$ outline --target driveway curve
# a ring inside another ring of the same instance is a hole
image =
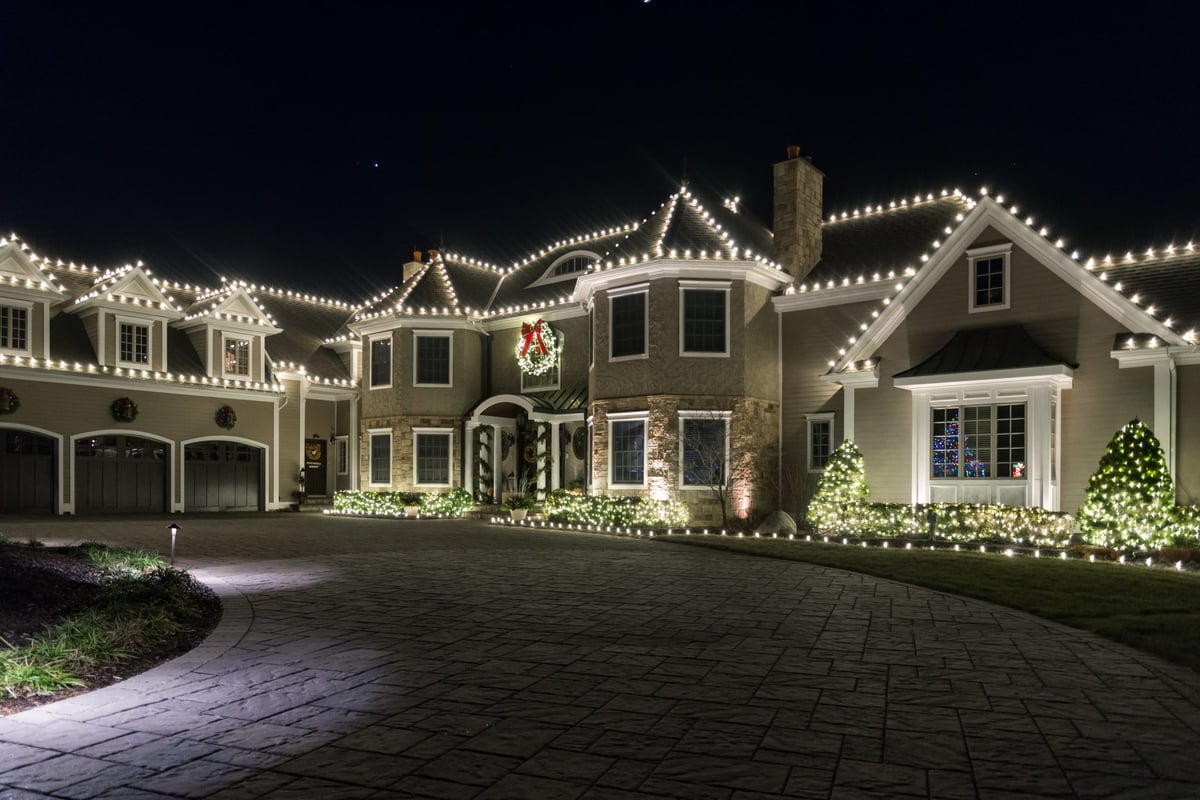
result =
[[[0,719],[0,798],[222,798],[776,798],[1200,798],[1200,675],[1091,635],[992,605],[838,570],[635,539],[501,527],[466,521],[383,521],[276,514],[99,520],[4,521],[0,528],[11,539],[98,541],[166,550],[165,524],[179,522],[178,562],[221,593],[226,615],[203,646],[155,670],[83,696]]]

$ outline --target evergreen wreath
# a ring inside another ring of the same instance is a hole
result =
[[[130,397],[121,397],[113,401],[110,407],[111,413],[115,421],[122,422],[132,422],[137,416],[139,412],[136,404]]]
[[[20,406],[20,399],[12,390],[6,387],[0,387],[0,414],[10,414],[16,412]]]
[[[237,417],[233,407],[226,405],[218,409],[215,416],[215,421],[218,426],[227,430],[235,427],[237,421]]]
[[[560,352],[559,341],[552,328],[539,318],[534,324],[524,323],[514,351],[520,368],[526,375],[542,375],[552,369],[558,363]]]

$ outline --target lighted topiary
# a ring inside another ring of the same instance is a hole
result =
[[[806,514],[806,521],[816,530],[853,531],[865,524],[868,517],[870,491],[865,479],[865,466],[863,456],[852,440],[845,440],[834,450],[826,464]]]
[[[1085,500],[1077,515],[1080,531],[1086,541],[1108,547],[1126,547],[1138,549],[1154,549],[1170,544],[1170,528],[1174,518],[1175,504],[1174,487],[1160,443],[1146,425],[1136,419],[1123,427],[1111,440],[1097,470],[1089,480]]]

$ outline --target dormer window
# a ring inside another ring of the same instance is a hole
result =
[[[1010,273],[1009,266],[1012,244],[1005,244],[967,250],[970,280],[969,291],[969,312],[978,312],[1005,309],[1010,307]]]
[[[0,306],[0,350],[25,352],[28,348],[27,332],[29,308],[10,306]]]
[[[543,274],[531,283],[530,286],[536,286],[573,279],[585,273],[600,260],[596,253],[581,250],[570,252],[565,254],[550,264]]]
[[[123,363],[145,366],[150,364],[150,332],[149,325],[122,321],[119,325],[119,361]]]
[[[244,339],[238,339],[225,337],[223,347],[224,371],[226,375],[245,377],[250,375],[250,363],[251,341]]]
[[[564,276],[587,271],[592,264],[595,263],[595,259],[588,256],[572,256],[556,264],[553,272],[554,276]]]

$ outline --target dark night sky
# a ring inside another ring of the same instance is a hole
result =
[[[996,186],[1086,253],[1200,238],[1195,32],[1200,13],[1187,4],[1135,3],[1111,18],[1096,4],[885,4],[563,0],[559,2],[431,3],[416,9],[362,2],[231,5],[216,3],[7,3],[0,11],[0,230],[17,232],[45,254],[104,266],[144,258],[155,271],[182,278],[235,275],[356,298],[394,282],[411,249],[438,245],[502,262],[561,236],[639,219],[675,189],[685,168],[694,186],[741,194],[751,211],[770,219],[770,167],[793,141],[826,173],[826,212],[947,187]]]

